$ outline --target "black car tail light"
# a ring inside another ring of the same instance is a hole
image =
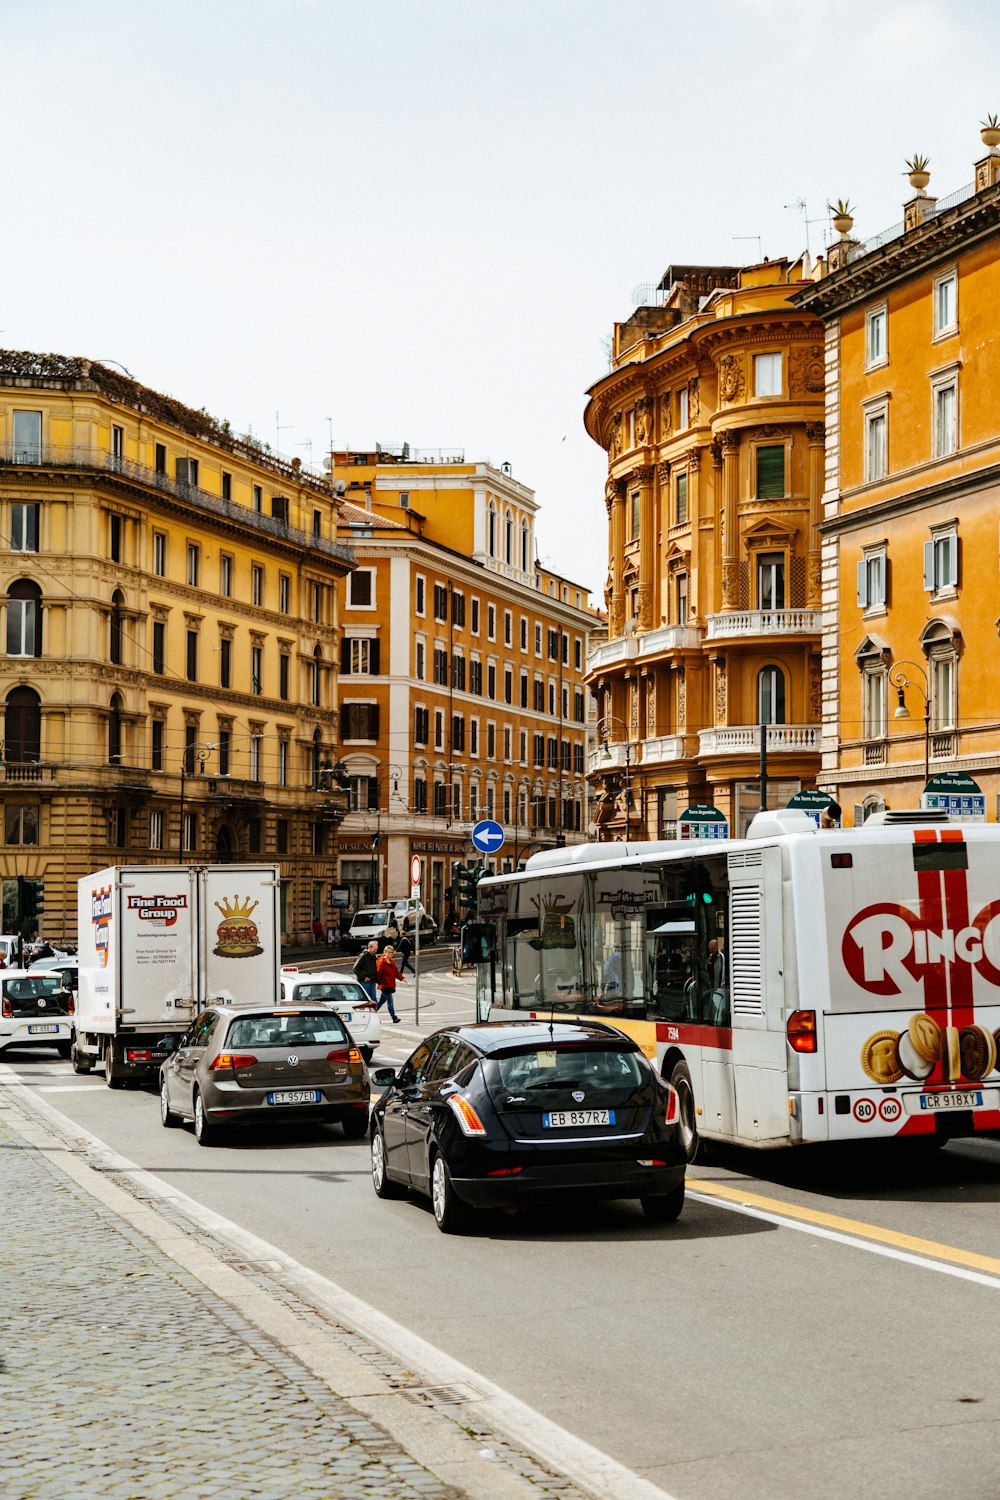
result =
[[[489,1177],[506,1177],[520,1174],[523,1170],[523,1166],[514,1166],[494,1169],[486,1174]]]
[[[463,1134],[469,1137],[482,1137],[486,1135],[487,1131],[479,1116],[468,1099],[459,1094],[453,1094],[448,1098],[447,1102],[457,1119]]]
[[[667,1084],[668,1097],[665,1118],[666,1124],[676,1124],[680,1115],[679,1097],[677,1092],[672,1085]]]

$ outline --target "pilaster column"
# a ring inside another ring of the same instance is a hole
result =
[[[806,597],[807,607],[817,609],[821,603],[821,538],[818,527],[822,517],[822,499],[824,487],[825,461],[824,443],[825,439],[825,429],[822,423],[807,424],[808,456],[809,532],[808,543]]]
[[[609,627],[609,638],[621,637],[624,631],[625,605],[622,577],[623,573],[625,526],[625,505],[626,487],[623,480],[609,481],[606,493],[610,523],[611,561],[611,593]]]
[[[639,630],[647,631],[653,628],[654,559],[654,546],[655,534],[653,484],[654,470],[652,466],[639,467],[633,472],[632,479],[639,492],[640,500],[640,536],[638,598],[639,608]]]
[[[739,606],[739,547],[737,517],[738,509],[739,465],[739,434],[733,430],[721,433],[722,467],[723,529],[722,546],[722,611],[736,610]]]

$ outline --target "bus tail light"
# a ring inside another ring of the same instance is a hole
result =
[[[668,1094],[665,1116],[665,1122],[668,1124],[676,1124],[680,1115],[679,1097],[677,1092],[669,1082],[666,1086]]]
[[[789,1044],[793,1050],[799,1053],[816,1053],[818,1044],[817,1038],[816,1012],[812,1010],[797,1010],[792,1013],[787,1022],[786,1031]]]
[[[478,1137],[487,1135],[486,1129],[477,1113],[470,1102],[460,1094],[454,1094],[448,1098],[447,1103],[454,1113],[463,1132],[468,1137]]]

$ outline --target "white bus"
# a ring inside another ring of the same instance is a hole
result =
[[[701,1139],[765,1148],[802,1143],[893,1136],[940,1139],[1000,1129],[1000,825],[950,823],[942,814],[887,813],[859,829],[820,832],[804,812],[759,813],[743,840],[587,845],[532,856],[523,872],[480,881],[478,922],[465,930],[466,957],[477,959],[477,1006],[480,1019],[559,1016],[600,1017],[633,1037],[679,1093],[689,1159],[694,1160]]]

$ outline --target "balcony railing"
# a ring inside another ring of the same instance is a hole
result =
[[[760,754],[760,727],[756,725],[732,726],[699,732],[699,752],[701,756],[749,753]],[[819,725],[768,725],[766,732],[766,745],[768,754],[787,754],[819,752],[821,729]]]
[[[644,765],[657,763],[678,761],[685,757],[685,737],[680,735],[651,738],[643,741],[641,748],[641,760]]]
[[[740,637],[807,635],[820,634],[820,611],[809,609],[791,609],[787,610],[772,610],[736,611],[710,616],[708,620],[707,640]]]
[[[701,643],[701,633],[697,627],[676,624],[658,628],[638,636],[640,656],[648,656],[672,650],[695,648]]]
[[[65,447],[57,445],[20,444],[0,444],[0,466],[40,467],[96,470],[119,475],[181,499],[201,510],[220,516],[263,534],[309,549],[348,564],[354,562],[354,550],[344,542],[315,536],[272,515],[267,515],[208,492],[168,474],[94,447]]]

